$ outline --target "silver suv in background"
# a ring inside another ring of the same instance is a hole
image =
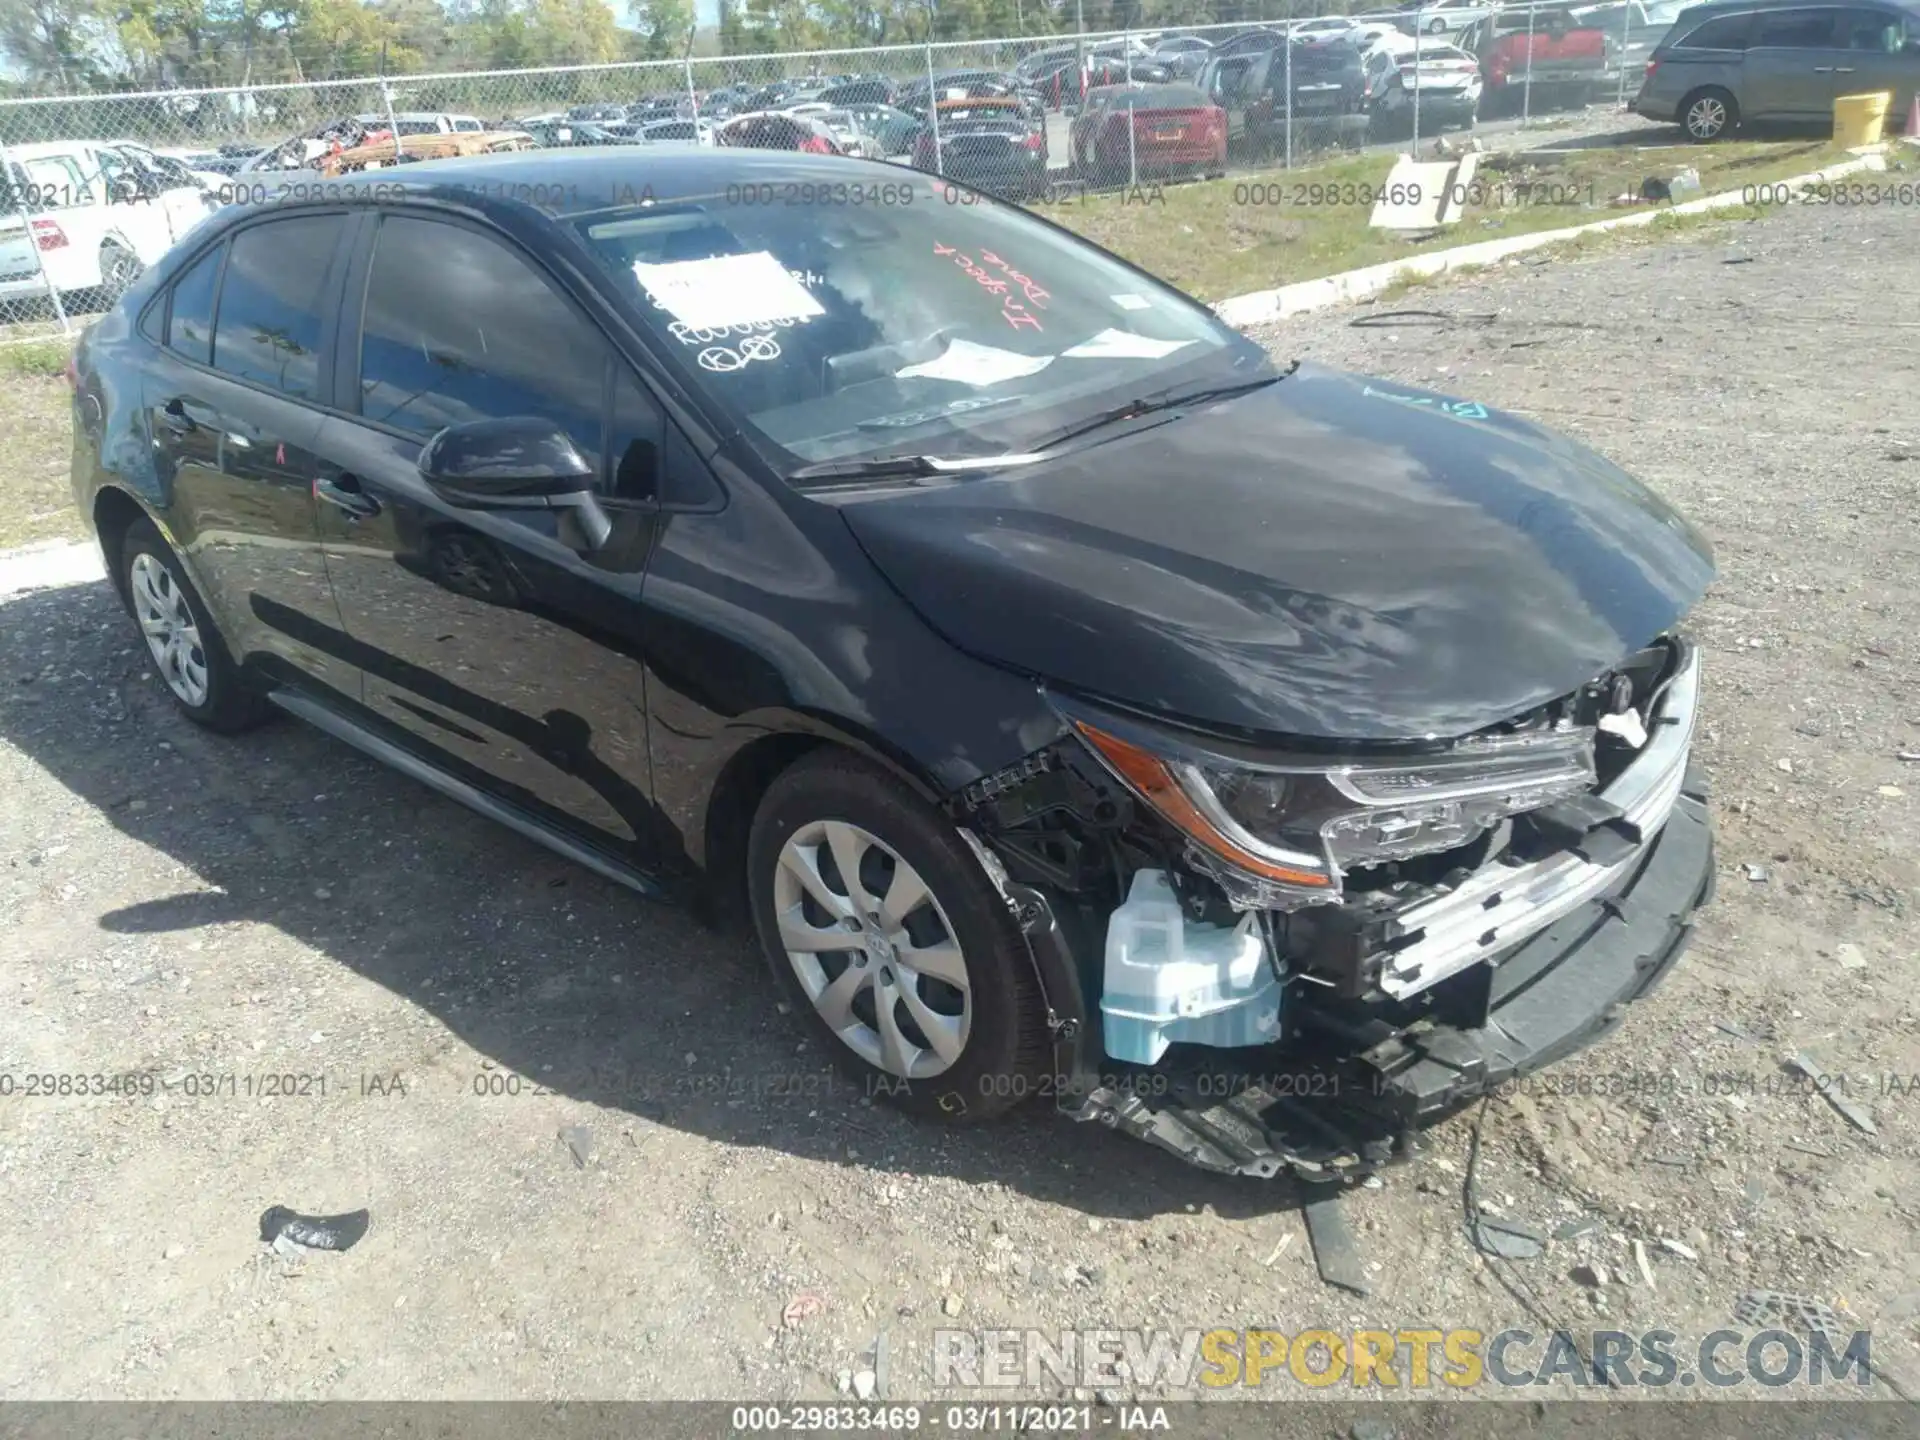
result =
[[[1695,142],[1714,140],[1747,122],[1827,122],[1837,96],[1891,91],[1890,126],[1899,127],[1906,117],[1920,79],[1920,4],[1913,0],[1855,0],[1851,3],[1810,4],[1791,0],[1714,0],[1683,11],[1647,62],[1645,77],[1630,109],[1648,118],[1681,124]]]

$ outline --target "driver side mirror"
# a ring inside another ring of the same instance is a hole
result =
[[[595,471],[580,454],[570,437],[549,421],[532,417],[511,417],[458,424],[441,430],[423,447],[417,464],[420,475],[437,496],[459,509],[546,509],[561,512],[562,539],[580,549],[595,550],[607,544],[613,525],[593,494]]]

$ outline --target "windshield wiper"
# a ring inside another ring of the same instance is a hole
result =
[[[909,478],[985,470],[1032,463],[1044,457],[1031,452],[950,459],[928,455],[899,455],[860,459],[823,461],[806,465],[788,473],[789,481]]]
[[[1132,399],[1081,419],[1030,442],[1028,448],[1033,451],[1046,451],[1109,425],[1143,415],[1204,401],[1225,398],[1265,387],[1291,375],[1294,366],[1253,379],[1228,382],[1201,382],[1170,388]]]

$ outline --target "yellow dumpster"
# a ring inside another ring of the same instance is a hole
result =
[[[1854,148],[1881,143],[1886,118],[1892,102],[1892,93],[1884,91],[1836,97],[1833,107],[1835,143],[1844,148]]]

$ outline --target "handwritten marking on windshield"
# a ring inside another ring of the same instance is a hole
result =
[[[949,257],[985,290],[1001,299],[1002,317],[1015,329],[1029,328],[1039,332],[1045,326],[1027,302],[1043,310],[1049,293],[990,252],[981,252],[1006,271],[1006,276],[994,274],[970,255],[935,240],[933,247],[935,256]],[[1023,298],[1015,298],[1012,292],[1014,284],[1020,285]]]

